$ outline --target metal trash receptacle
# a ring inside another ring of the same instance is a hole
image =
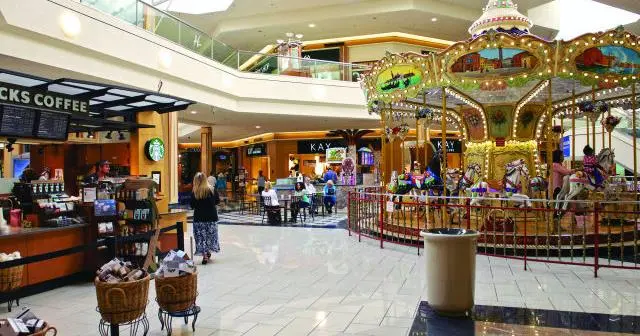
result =
[[[424,251],[426,266],[426,282],[427,286],[426,297],[430,306],[439,313],[451,315],[464,315],[473,308],[474,304],[476,250],[478,233],[470,230],[441,228],[425,230],[420,233],[424,240]]]

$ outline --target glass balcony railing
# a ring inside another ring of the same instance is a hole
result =
[[[262,54],[237,50],[178,18],[155,7],[141,0],[77,0],[81,3],[99,10],[162,37],[198,54],[240,71],[280,75],[291,75],[333,80],[352,81],[357,80],[357,73],[368,70],[366,66],[352,64],[300,58],[292,58],[270,54]]]
[[[237,51],[237,69],[241,71],[277,75],[287,75],[322,79],[346,81],[357,81],[358,74],[369,69],[367,66],[347,63],[334,62],[307,58],[301,58],[289,57],[271,54],[266,54],[244,51]]]

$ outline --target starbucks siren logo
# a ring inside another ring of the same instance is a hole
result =
[[[159,138],[153,138],[148,140],[145,146],[145,150],[147,158],[153,161],[159,161],[163,159],[165,154],[165,148],[163,140]]]

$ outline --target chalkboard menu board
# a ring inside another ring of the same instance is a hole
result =
[[[34,133],[34,128],[36,117],[36,111],[29,108],[6,105],[2,105],[2,117],[0,123],[0,135],[22,137],[33,137]]]
[[[9,105],[0,105],[0,136],[14,137],[19,138],[36,138],[52,140],[66,140],[70,116],[68,114],[51,112],[25,107]]]
[[[57,140],[67,140],[67,130],[69,122],[69,115],[63,114],[44,111],[40,111],[36,132],[36,137],[39,138]]]

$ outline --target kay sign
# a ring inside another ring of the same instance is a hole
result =
[[[89,104],[88,100],[79,100],[72,97],[34,89],[27,87],[16,86],[4,83],[0,83],[0,103],[19,105],[66,112],[73,112],[88,113]]]
[[[308,140],[298,141],[297,146],[297,154],[325,154],[327,149],[338,147],[346,147],[346,142],[341,139],[327,139],[325,140]]]

